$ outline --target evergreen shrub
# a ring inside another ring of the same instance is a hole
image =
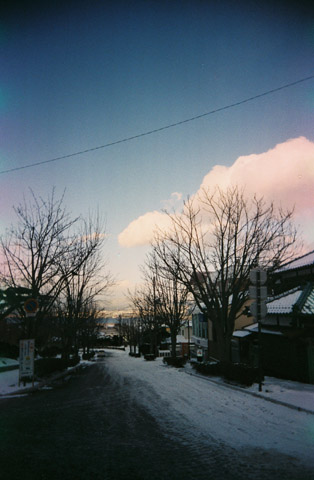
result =
[[[39,377],[43,377],[51,374],[55,372],[64,370],[67,368],[68,364],[69,363],[65,360],[60,358],[41,358],[35,361],[35,375]]]
[[[178,357],[164,357],[162,362],[168,365],[171,366],[178,368],[184,367],[184,366],[186,363],[186,358],[181,356],[176,356]]]

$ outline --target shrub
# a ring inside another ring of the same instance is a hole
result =
[[[94,357],[95,356],[95,352],[93,351],[92,351],[88,353],[86,352],[87,353],[83,353],[82,358],[84,360],[88,360]]]
[[[155,358],[156,358],[154,354],[145,354],[144,357],[145,360],[150,361],[155,360]]]
[[[194,369],[201,373],[205,375],[210,375],[217,376],[221,374],[220,363],[218,362],[214,362],[206,363],[208,362],[204,362],[200,363],[194,363],[192,364]]]
[[[206,362],[202,363],[193,363],[193,368],[202,374],[207,375],[211,375],[215,376],[222,375],[225,379],[236,382],[242,385],[249,386],[258,381],[258,369],[244,364],[240,364],[217,362],[213,362],[209,363]]]
[[[181,356],[177,356],[179,357],[165,357],[163,358],[163,362],[168,365],[171,366],[178,368],[184,367],[184,366],[186,363],[186,358]]]
[[[35,361],[35,375],[39,377],[44,377],[56,372],[65,370],[67,367],[71,367],[77,365],[80,360],[80,356],[74,356],[68,360],[60,358],[41,358]]]
[[[243,385],[248,386],[252,385],[253,383],[258,382],[259,378],[259,374],[258,369],[245,364],[221,363],[221,369],[223,374],[226,379],[237,382]]]
[[[41,377],[46,376],[58,371],[61,371],[67,368],[67,361],[63,359],[59,358],[42,358],[35,361],[35,372],[36,376]]]
[[[40,355],[43,357],[54,357],[59,354],[61,353],[61,349],[57,346],[49,346],[47,347],[46,347],[41,350],[40,351]]]
[[[76,365],[80,362],[80,358],[79,355],[75,355],[73,356],[68,360],[67,365],[69,367],[75,366]]]
[[[9,344],[5,342],[0,342],[0,356],[2,356],[8,358],[17,359],[19,356],[19,348],[18,346]]]

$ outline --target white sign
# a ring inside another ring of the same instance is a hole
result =
[[[255,268],[250,271],[250,280],[255,286],[257,283],[259,277],[259,281],[260,285],[262,285],[266,282],[267,278],[267,274],[265,270],[263,270],[260,268]]]
[[[20,353],[19,360],[20,368],[19,373],[20,379],[24,377],[33,377],[34,373],[34,359],[35,339],[29,339],[27,340],[20,340]]]
[[[260,305],[260,317],[261,319],[267,316],[267,307],[265,302],[261,300]],[[258,317],[258,306],[257,302],[253,302],[250,306],[250,310],[252,314],[255,318],[257,321]]]
[[[258,287],[255,285],[251,286],[249,286],[249,291],[250,297],[251,299],[255,299],[266,300],[267,298],[267,287],[265,286],[260,286],[258,290]]]

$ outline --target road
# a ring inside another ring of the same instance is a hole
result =
[[[34,479],[39,480],[121,480],[175,480],[179,479],[216,480],[269,479],[314,480],[313,470],[295,458],[269,449],[245,448],[231,446],[212,435],[206,435],[201,432],[193,432],[193,423],[171,410],[171,402],[167,402],[167,392],[162,396],[158,395],[152,385],[144,379],[130,376],[119,362],[122,357],[113,352],[108,354],[104,362],[87,367],[83,372],[70,378],[66,383],[55,385],[53,389],[41,391],[32,395],[0,400],[0,480]],[[166,367],[161,374],[167,375]]]

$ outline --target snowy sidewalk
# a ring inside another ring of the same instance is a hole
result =
[[[259,397],[263,398],[269,401],[314,414],[314,385],[270,377],[265,376],[265,379],[262,385],[262,392],[259,392],[259,387],[256,383],[249,387],[243,387],[226,381],[221,377],[208,376],[199,374],[189,365],[185,366],[185,372],[191,375],[194,375],[207,381],[220,385],[224,387],[233,389]]]
[[[30,393],[35,390],[39,389],[43,389],[54,388],[49,386],[49,384],[57,380],[67,376],[71,374],[80,368],[84,368],[89,362],[84,361],[79,364],[64,371],[58,372],[50,377],[43,379],[40,381],[34,381],[34,388],[31,382],[26,384],[24,388],[23,383],[19,386],[19,369],[4,372],[0,372],[0,398],[11,397],[17,395],[24,395]]]

